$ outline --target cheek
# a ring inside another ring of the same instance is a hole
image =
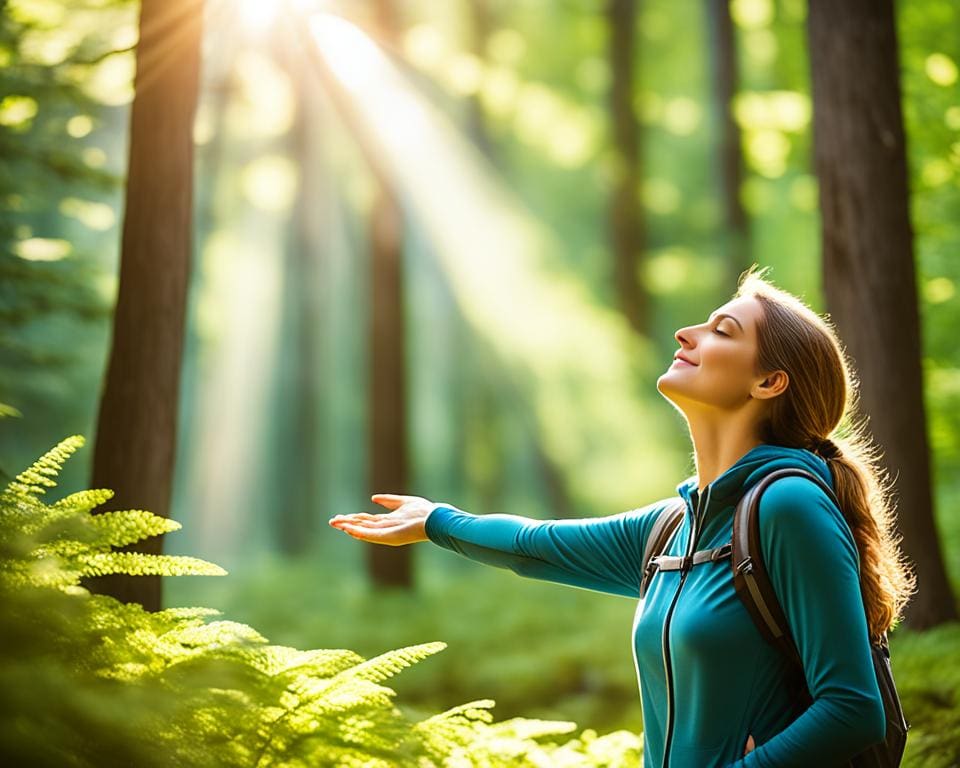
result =
[[[742,350],[734,349],[715,349],[704,353],[701,360],[701,367],[699,373],[719,392],[738,394],[749,391],[752,378],[752,362],[748,355]]]

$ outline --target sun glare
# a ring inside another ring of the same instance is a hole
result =
[[[285,3],[281,0],[238,0],[238,10],[243,27],[250,33],[261,33],[272,25],[280,9]]]
[[[377,71],[383,68],[384,55],[375,43],[359,28],[344,18],[325,13],[317,13],[311,17],[309,23],[312,34],[326,61],[340,82],[354,92],[367,88],[375,83]]]

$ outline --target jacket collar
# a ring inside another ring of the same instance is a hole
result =
[[[823,458],[806,449],[764,443],[753,448],[743,455],[729,468],[705,487],[703,493],[707,501],[707,508],[703,513],[704,520],[711,516],[711,511],[719,511],[729,506],[734,506],[747,491],[765,476],[776,469],[797,467],[810,471],[824,480],[829,487],[834,488],[833,481],[829,467]],[[688,513],[692,516],[696,510],[698,499],[698,481],[695,474],[677,485],[677,493],[686,501]]]

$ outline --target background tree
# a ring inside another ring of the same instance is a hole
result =
[[[634,109],[634,101],[637,91],[635,79],[637,6],[636,0],[609,0],[606,11],[609,35],[609,51],[611,82],[609,99],[610,123],[616,160],[610,215],[610,227],[615,269],[616,290],[621,310],[634,330],[642,334],[649,334],[650,314],[649,300],[640,279],[645,240],[645,226],[644,211],[639,202],[641,171],[640,125]]]
[[[407,375],[403,291],[403,252],[404,224],[401,208],[395,192],[384,177],[378,177],[370,224],[370,315],[368,448],[369,452],[369,492],[408,493],[409,443],[407,412]],[[409,546],[385,547],[367,544],[365,548],[370,577],[376,585],[412,587],[411,551]],[[397,7],[392,0],[377,0],[375,4],[374,25],[376,36],[384,42],[395,41],[400,31]]]
[[[934,520],[928,443],[922,385],[921,349],[904,131],[901,110],[897,40],[892,0],[851,0],[845,3],[811,0],[808,23],[813,85],[815,162],[820,185],[825,294],[829,311],[861,375],[861,411],[870,418],[871,431],[884,453],[883,462],[895,481],[904,551],[915,565],[919,587],[905,614],[905,622],[918,630],[958,617],[945,572]]]
[[[730,0],[705,0],[711,46],[710,51],[709,68],[713,91],[713,101],[717,135],[714,155],[719,183],[723,225],[725,230],[727,271],[726,282],[735,286],[738,277],[751,263],[748,219],[741,200],[741,190],[744,178],[740,130],[734,117],[733,104],[738,86],[736,32],[730,13]]]
[[[119,285],[109,361],[99,411],[92,478],[93,487],[112,487],[117,493],[104,509],[145,508],[168,517],[172,485],[187,288],[192,246],[193,122],[197,99],[203,3],[199,0],[144,0],[141,6],[135,94],[131,112],[129,157]],[[162,605],[160,576],[137,577],[114,575],[90,580],[89,589],[156,610]],[[162,537],[153,537],[137,549],[155,554],[162,551]]]

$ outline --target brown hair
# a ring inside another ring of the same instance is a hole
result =
[[[783,369],[790,379],[786,390],[771,401],[768,416],[761,426],[760,438],[767,443],[810,449],[826,459],[834,480],[834,487],[843,514],[854,536],[860,557],[860,583],[871,640],[876,640],[900,620],[902,610],[916,589],[916,577],[903,560],[895,527],[895,512],[889,476],[879,465],[880,452],[866,431],[865,419],[854,420],[858,404],[858,382],[831,322],[817,314],[800,299],[772,285],[765,277],[766,269],[753,265],[741,275],[735,297],[753,297],[759,301],[762,311],[757,326],[757,375]]]

